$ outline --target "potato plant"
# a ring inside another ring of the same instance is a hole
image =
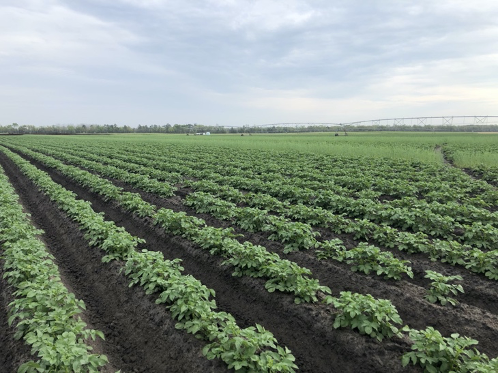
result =
[[[344,327],[349,327],[357,330],[362,334],[371,336],[379,341],[394,336],[403,336],[395,324],[401,325],[402,321],[396,309],[389,300],[377,299],[368,294],[364,295],[347,291],[340,292],[340,297],[333,298],[332,302],[335,308],[339,311],[336,316],[333,326],[336,329]]]
[[[247,341],[245,334],[255,332],[255,329],[240,330],[235,323],[234,319],[227,314],[225,321],[220,322],[220,316],[213,311],[216,307],[215,301],[208,299],[214,295],[214,291],[207,288],[192,276],[185,276],[180,273],[179,261],[165,261],[162,254],[145,250],[139,253],[136,247],[142,240],[132,236],[111,222],[103,220],[103,216],[96,213],[89,207],[81,212],[73,210],[73,219],[79,223],[92,222],[87,228],[92,228],[94,235],[87,233],[87,237],[92,243],[109,253],[103,260],[117,259],[126,261],[125,272],[132,279],[130,285],[141,284],[147,293],[160,293],[157,303],[166,303],[174,318],[181,323],[177,328],[184,328],[186,322],[197,322],[199,329],[191,325],[185,326],[193,333],[201,335],[202,324],[219,329],[222,323],[222,334],[214,335],[212,330],[206,330],[209,334],[202,337],[213,344],[206,352],[220,346],[235,338],[223,335],[223,327],[232,324],[232,327],[240,332],[241,341]],[[292,353],[286,348],[278,347],[272,334],[261,327],[257,327],[258,335],[264,336],[265,340],[256,341],[253,351],[261,355],[256,360],[249,350],[242,353],[245,357],[225,355],[219,352],[214,355],[225,361],[230,366],[249,371],[278,370],[291,373],[296,367]],[[77,203],[74,193],[67,194],[65,189],[51,180],[46,174],[6,149],[5,152],[52,200],[59,204],[64,203],[65,208]],[[48,364],[44,362],[36,363],[29,362],[22,367],[22,371],[43,370],[68,372],[82,369],[81,364],[88,364],[90,370],[96,371],[95,365],[101,366],[107,361],[105,357],[91,357],[68,362],[63,352],[60,367],[51,367],[54,356],[47,346],[39,345],[43,348],[37,351],[43,354],[47,353]],[[66,348],[71,353],[82,354],[80,349],[69,346],[73,341],[87,349],[82,339],[73,339],[77,336],[65,332],[62,338],[64,344],[57,344],[56,348]],[[77,329],[83,332],[85,338],[96,335],[103,336],[99,331],[82,331],[82,325],[77,321]],[[72,316],[80,311],[74,309],[69,311],[61,310],[55,311],[60,316]],[[36,299],[44,293],[28,292],[29,296]],[[13,318],[26,318],[22,311],[17,316],[15,310]],[[160,220],[172,219],[169,215],[163,215]],[[28,320],[26,327],[37,327]],[[29,336],[29,343],[39,335]],[[184,223],[185,216],[181,215],[178,220]],[[34,302],[28,302],[30,306],[38,307]],[[122,233],[124,241],[119,241]],[[64,367],[69,363],[74,367]],[[81,303],[75,306],[84,307]],[[264,348],[269,343],[270,348]]]
[[[409,327],[404,327],[403,331],[408,333],[410,339],[413,343],[411,347],[412,351],[405,353],[402,357],[402,363],[404,367],[411,363],[414,365],[418,365],[426,372],[442,372],[447,373],[451,372],[472,373],[498,373],[498,363],[497,358],[490,360],[487,355],[481,353],[475,348],[471,348],[478,343],[478,341],[467,337],[463,337],[456,333],[453,334],[449,337],[443,337],[440,332],[431,327],[421,330],[410,329]]]
[[[86,308],[84,302],[75,298],[74,294],[70,293],[62,282],[53,258],[38,237],[43,231],[33,227],[28,216],[19,204],[17,196],[0,168],[0,242],[4,264],[3,276],[9,285],[15,287],[14,298],[8,309],[8,324],[16,327],[15,339],[22,339],[32,348],[31,352],[37,356],[37,360],[25,362],[19,367],[18,372],[98,372],[108,361],[106,356],[92,353],[92,348],[88,343],[98,337],[105,339],[101,331],[86,328],[86,323],[76,316]]]
[[[428,291],[425,297],[429,302],[434,303],[438,302],[442,305],[449,303],[454,306],[458,304],[458,301],[454,298],[450,297],[450,295],[457,295],[459,292],[464,293],[464,290],[462,286],[458,284],[450,284],[450,282],[455,281],[460,281],[464,279],[459,275],[449,276],[445,276],[437,272],[430,270],[426,270],[425,278],[432,280]]]

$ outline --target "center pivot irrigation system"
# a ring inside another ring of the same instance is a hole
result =
[[[447,125],[452,126],[481,125],[498,125],[498,116],[441,116],[439,117],[414,117],[392,118],[358,121],[354,122],[332,123],[320,123],[316,122],[302,123],[276,123],[257,125],[254,126],[265,128],[268,127],[282,127],[323,126],[374,126],[378,125],[389,126],[428,126]]]

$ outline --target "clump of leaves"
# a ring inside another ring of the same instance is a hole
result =
[[[438,302],[443,305],[449,303],[454,306],[458,304],[457,300],[449,296],[450,294],[457,295],[459,292],[464,293],[463,287],[459,284],[449,284],[449,282],[456,280],[464,280],[461,276],[457,275],[451,276],[445,276],[437,272],[429,270],[426,270],[426,274],[425,278],[433,280],[430,284],[430,288],[425,296],[425,299],[432,303]]]
[[[342,291],[339,298],[332,298],[333,305],[341,311],[336,317],[333,327],[336,329],[342,327],[349,327],[353,329],[358,329],[360,333],[374,337],[381,341],[385,338],[389,338],[395,335],[401,337],[402,335],[397,327],[391,323],[402,324],[402,321],[396,309],[389,300],[381,299],[376,299],[369,294],[364,295],[347,291]]]
[[[408,332],[410,338],[413,342],[411,348],[413,351],[406,353],[402,356],[402,363],[405,368],[411,361],[413,365],[419,364],[423,368],[425,372],[459,372],[498,373],[498,363],[497,358],[490,360],[485,354],[481,354],[477,349],[468,347],[478,344],[478,341],[467,337],[461,337],[457,332],[448,337],[443,337],[440,332],[432,327],[428,327],[424,330],[414,330],[406,326],[402,330]]]
[[[397,259],[391,252],[382,251],[377,247],[362,242],[355,248],[347,250],[340,239],[333,239],[320,243],[321,249],[316,252],[318,259],[324,259],[329,258],[352,265],[351,270],[354,272],[363,272],[367,275],[374,271],[378,275],[383,275],[387,278],[392,278],[397,280],[401,279],[403,273],[407,274],[412,279],[413,273],[408,261]]]
[[[219,339],[207,345],[203,349],[203,354],[209,359],[220,358],[229,365],[228,368],[241,372],[293,372],[298,368],[294,363],[295,358],[291,353],[288,348],[283,348],[276,345],[276,340],[272,334],[259,325],[242,329],[237,326],[233,320],[228,320],[222,329],[218,329],[217,335]]]

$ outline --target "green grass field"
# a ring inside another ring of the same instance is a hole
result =
[[[349,133],[347,137],[342,134],[336,137],[331,133],[256,134],[214,134],[207,136],[156,134],[124,134],[100,135],[56,136],[80,139],[85,136],[93,139],[122,142],[191,144],[206,145],[246,149],[255,149],[312,153],[347,156],[360,156],[414,160],[433,163],[444,163],[442,151],[446,151],[453,156],[453,162],[458,167],[472,169],[481,166],[498,169],[498,134],[472,133],[437,133],[405,132],[363,132],[361,133]]]

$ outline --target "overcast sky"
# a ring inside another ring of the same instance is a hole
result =
[[[0,0],[0,124],[116,124],[120,125],[192,123],[212,125],[253,125],[282,122],[344,122],[397,117],[468,115],[498,115],[498,8],[496,0],[265,0]]]

